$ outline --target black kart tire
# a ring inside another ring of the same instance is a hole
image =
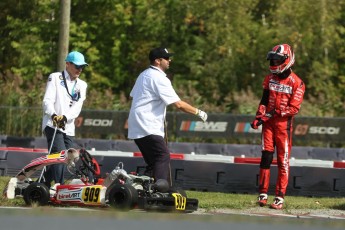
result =
[[[110,206],[116,209],[121,210],[130,210],[134,208],[137,205],[138,201],[138,193],[136,189],[132,186],[127,184],[117,184],[115,185],[110,187],[109,198],[109,202]]]
[[[179,187],[173,187],[173,189],[172,187],[170,191],[171,195],[173,193],[179,193],[183,196],[187,198],[187,194],[186,194],[185,190]]]
[[[41,183],[38,183],[34,182],[36,183],[31,183],[25,190],[23,195],[26,205],[31,205],[35,203],[36,203],[41,206],[47,205],[49,202],[50,196],[49,189],[45,184]]]

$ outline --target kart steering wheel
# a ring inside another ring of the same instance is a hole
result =
[[[89,152],[88,153],[85,149],[81,149],[80,152],[80,158],[84,166],[89,170],[95,175],[97,176],[100,175],[100,168],[98,162],[91,156]]]

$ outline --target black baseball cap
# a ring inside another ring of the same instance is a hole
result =
[[[149,55],[149,59],[150,61],[154,61],[155,59],[162,58],[169,58],[174,55],[172,54],[174,53],[169,53],[167,49],[168,48],[164,48],[160,47],[159,48],[155,48],[150,51]]]

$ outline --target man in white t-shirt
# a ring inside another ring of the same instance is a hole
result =
[[[165,134],[164,129],[164,124],[166,113],[166,107],[171,104],[183,112],[195,115],[205,122],[207,119],[207,114],[200,110],[181,100],[173,88],[171,82],[166,75],[165,72],[169,67],[171,61],[170,57],[174,54],[168,52],[166,48],[159,47],[151,50],[149,54],[150,66],[140,74],[130,94],[133,99],[128,120],[128,138],[133,139],[140,150],[147,165],[145,171],[145,175],[154,177],[156,181],[159,179],[164,179],[168,181],[171,179],[169,174],[170,154],[164,139]]]
[[[79,78],[84,67],[88,66],[82,53],[75,51],[71,51],[66,58],[66,69],[60,72],[51,73],[48,78],[46,89],[43,101],[43,110],[42,129],[47,139],[48,147],[52,150],[48,153],[56,153],[73,147],[73,138],[75,135],[75,126],[74,121],[80,114],[86,95],[87,83]],[[46,185],[50,187],[52,179],[57,183],[64,184],[64,176],[65,164],[59,164],[48,166],[44,176]],[[54,137],[55,127],[57,127],[56,133]]]

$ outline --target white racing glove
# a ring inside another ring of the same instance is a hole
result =
[[[198,116],[204,123],[206,121],[208,117],[207,113],[199,109],[196,109],[196,114],[194,115]]]

